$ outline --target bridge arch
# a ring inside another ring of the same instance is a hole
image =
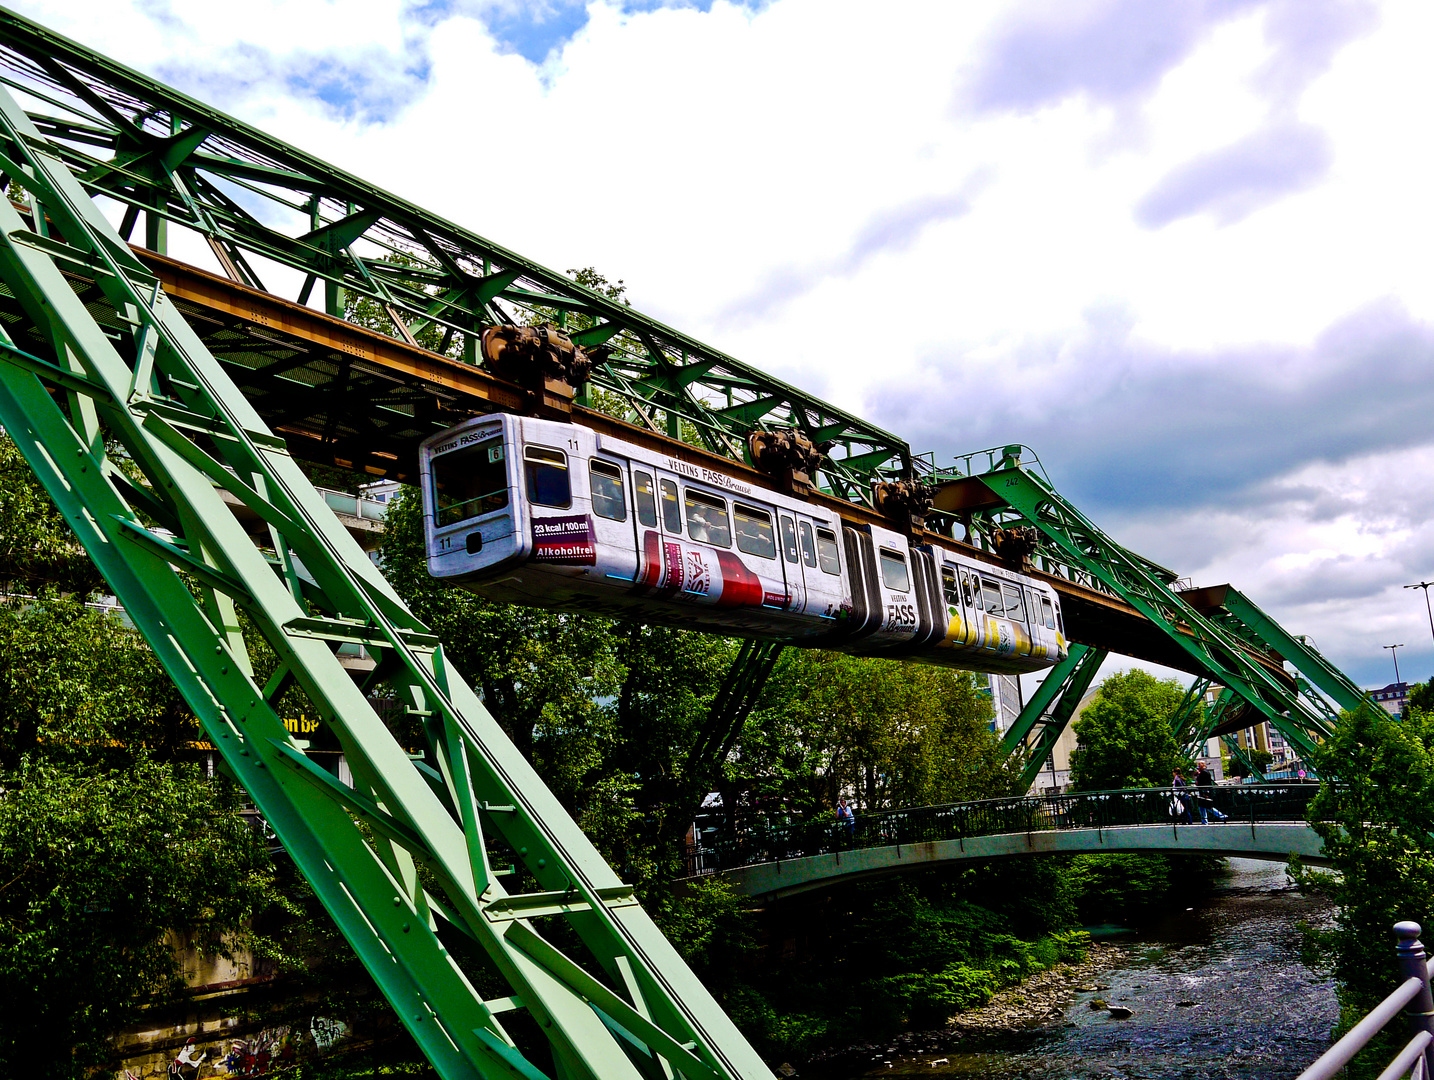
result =
[[[1319,838],[1305,822],[1263,822],[1257,823],[1164,826],[1143,825],[1011,833],[853,849],[737,867],[720,872],[737,893],[755,898],[775,899],[858,880],[918,870],[951,863],[1062,854],[1125,853],[1164,854],[1205,854],[1282,862],[1295,853],[1308,865],[1327,866]]]
[[[944,864],[1047,855],[1107,853],[1199,854],[1281,861],[1294,854],[1310,865],[1328,866],[1320,838],[1305,820],[1307,803],[1317,789],[1312,785],[1256,785],[1214,789],[1213,804],[1227,820],[1202,824],[1172,817],[1172,789],[1158,788],[1005,799],[886,811],[864,816],[853,828],[830,820],[758,827],[694,853],[694,872],[721,875],[743,896],[778,898],[856,880],[918,870]]]

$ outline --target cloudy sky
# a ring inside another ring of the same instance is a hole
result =
[[[10,0],[17,10],[557,269],[590,266],[624,282],[639,309],[880,424],[947,462],[955,454],[1017,441],[1032,446],[1061,490],[1119,541],[1202,585],[1230,581],[1368,687],[1392,681],[1391,643],[1406,679],[1434,675],[1434,644],[1421,593],[1400,586],[1434,577],[1434,224],[1429,143],[1434,7],[1423,0],[1071,0],[668,2],[533,0],[246,0]]]

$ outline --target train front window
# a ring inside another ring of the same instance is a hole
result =
[[[840,573],[840,560],[835,535],[829,530],[818,528],[816,531],[817,551],[822,571],[833,576]]]
[[[571,504],[571,489],[567,458],[562,451],[539,446],[529,445],[524,447],[524,460],[528,500],[535,505],[557,508],[568,508]]]
[[[804,564],[809,567],[816,567],[817,561],[811,524],[803,521],[800,525],[801,545]]]
[[[646,527],[655,527],[657,522],[656,503],[652,476],[645,472],[634,469],[634,499],[637,517],[640,524]]]
[[[1048,598],[1042,596],[1041,601],[1041,607],[1044,626],[1049,629],[1055,629],[1055,622],[1052,604]]]
[[[737,547],[741,552],[759,557],[771,559],[776,557],[775,536],[770,516],[766,511],[736,503],[733,508],[736,528]]]
[[[677,487],[674,482],[667,480],[660,481],[661,502],[665,531],[674,534],[680,534],[682,530],[682,522]]]
[[[685,492],[685,502],[688,534],[692,540],[724,547],[731,547],[731,527],[725,500],[689,489]]]
[[[910,591],[910,583],[909,574],[905,558],[898,552],[882,548],[880,552],[880,564],[883,581],[887,588],[895,592],[905,593]]]
[[[625,521],[627,516],[622,469],[614,463],[594,458],[589,465],[593,512],[597,516],[616,521]]]
[[[505,508],[509,502],[509,497],[503,440],[501,434],[433,459],[432,472],[436,526],[443,527]]]
[[[787,562],[796,563],[799,557],[795,526],[791,518],[784,516],[780,518],[782,539],[785,557]]]

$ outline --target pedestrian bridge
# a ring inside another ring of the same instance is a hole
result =
[[[1282,861],[1294,853],[1310,865],[1327,865],[1319,837],[1305,820],[1306,805],[1318,788],[1313,785],[1252,785],[1213,789],[1211,803],[1227,820],[1201,824],[1197,808],[1188,821],[1173,814],[1171,789],[1140,789],[994,800],[864,814],[852,829],[831,821],[755,825],[739,835],[693,851],[693,869],[696,875],[721,874],[742,895],[771,899],[865,878],[922,869],[947,863],[1039,855],[1108,853],[1199,854]]]

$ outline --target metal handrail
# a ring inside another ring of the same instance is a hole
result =
[[[1434,1041],[1434,998],[1431,994],[1430,979],[1434,972],[1434,964],[1427,960],[1422,943],[1418,939],[1422,929],[1414,921],[1395,924],[1394,931],[1399,939],[1396,951],[1401,971],[1407,977],[1396,989],[1319,1058],[1301,1073],[1296,1080],[1331,1080],[1346,1065],[1410,1003],[1414,1003],[1414,1010],[1408,1015],[1416,1032],[1380,1075],[1378,1080],[1395,1080],[1399,1077],[1413,1076],[1415,1080],[1427,1080],[1431,1075],[1431,1045]]]
[[[1000,834],[1145,825],[1184,827],[1200,824],[1200,803],[1232,823],[1304,821],[1308,802],[1320,788],[1313,784],[1128,789],[998,799],[861,813],[853,824],[824,817],[816,820],[772,821],[772,815],[743,822],[736,831],[719,836],[712,842],[688,845],[688,872],[694,876],[742,867],[855,849],[964,839]],[[1175,798],[1185,800],[1178,814],[1173,811]]]

